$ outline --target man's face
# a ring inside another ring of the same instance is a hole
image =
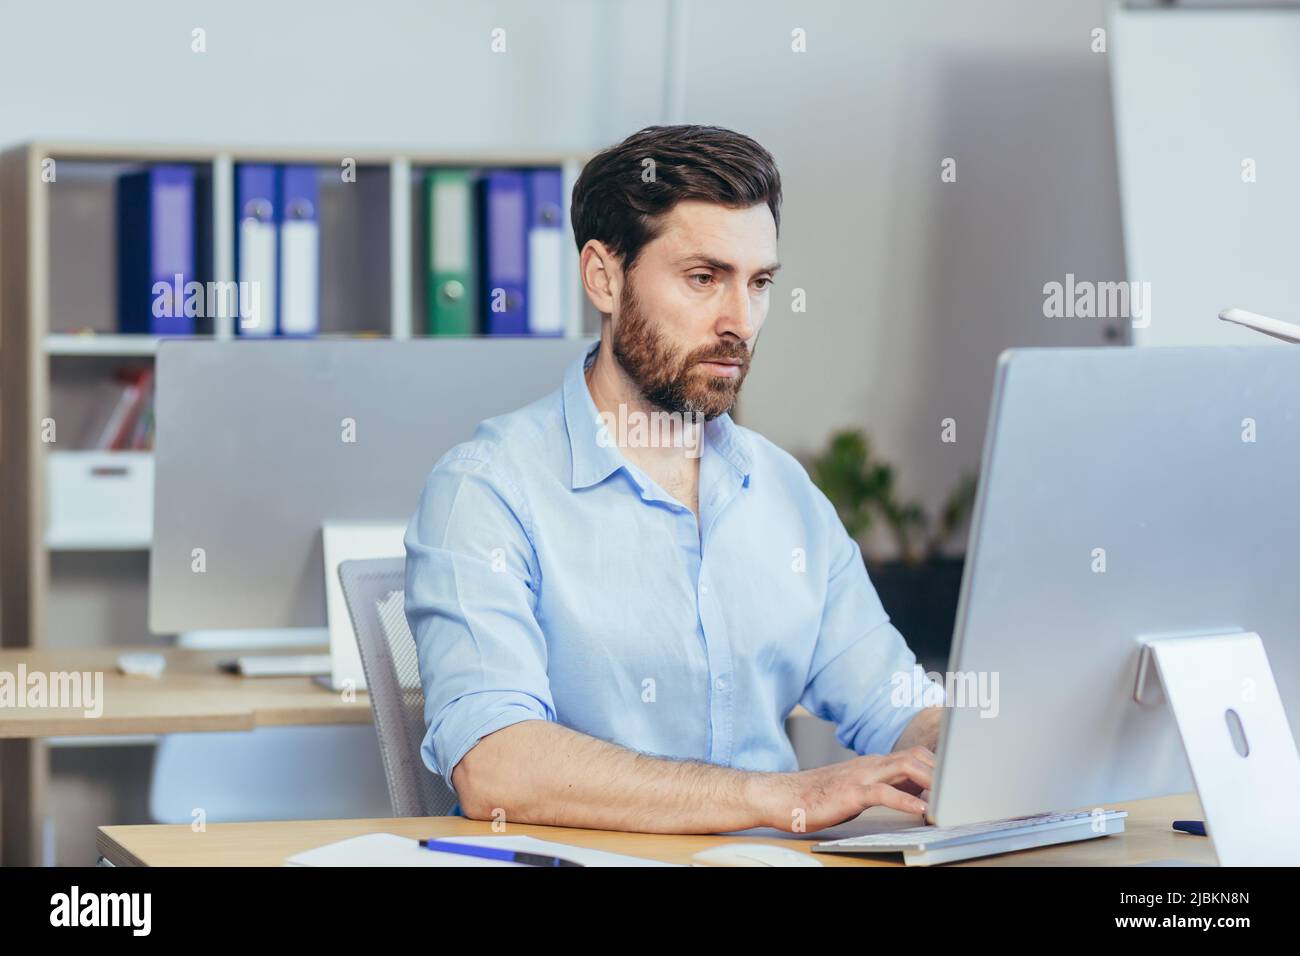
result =
[[[625,275],[617,312],[612,316],[612,350],[616,359],[650,404],[669,412],[700,415],[708,421],[732,409],[748,369],[754,346],[768,310],[770,285],[777,267],[775,222],[766,203],[739,210],[691,199],[677,204],[663,220],[661,234],[641,249],[630,275]]]

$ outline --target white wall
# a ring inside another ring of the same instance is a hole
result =
[[[961,471],[978,467],[994,359],[1007,344],[1102,343],[1100,322],[1042,318],[1042,284],[1070,273],[1097,280],[1123,278],[1106,57],[1089,52],[1090,30],[1103,24],[1103,0],[1028,0],[793,3],[780,0],[694,0],[683,21],[684,121],[731,125],[765,142],[781,163],[786,189],[777,307],[764,334],[741,410],[743,420],[799,455],[816,449],[835,426],[862,425],[897,464],[904,491],[937,502]],[[408,0],[302,3],[72,0],[55,5],[6,3],[0,28],[0,144],[45,137],[353,146],[599,147],[649,123],[663,122],[667,1],[630,3],[583,0],[460,3]],[[789,314],[789,289],[807,290],[808,313]],[[939,420],[957,418],[957,445],[939,442]],[[508,54],[490,53],[489,30],[506,27]],[[940,183],[939,161],[957,158],[958,182]],[[208,53],[190,52],[190,30],[206,28]],[[791,53],[790,33],[797,26],[807,31],[807,53]]]
[[[605,37],[618,12],[597,0],[567,0],[560,17],[548,3],[391,0],[268,3],[261,0],[204,0],[192,3],[144,0],[107,4],[93,0],[66,0],[58,4],[22,4],[5,0],[0,30],[0,143],[40,136],[85,138],[371,147],[569,146],[590,143],[598,132],[599,76],[612,70],[617,50]],[[507,54],[491,53],[488,32],[498,25],[507,29]],[[191,53],[191,29],[206,29],[207,53]]]
[[[1296,237],[1300,198],[1300,10],[1127,10],[1117,5],[1112,8],[1113,69],[1124,211],[1124,229],[1130,278],[1151,283],[1153,306],[1150,328],[1135,331],[1134,342],[1144,345],[1215,344],[1263,344],[1273,340],[1216,319],[1220,309],[1233,307],[1300,322],[1300,265]],[[1243,182],[1242,164],[1247,159],[1255,161],[1255,182]]]
[[[955,2],[948,0],[795,5],[769,0],[744,5],[696,3],[691,18],[687,121],[729,123],[754,135],[775,153],[785,178],[780,295],[787,297],[762,335],[742,410],[746,421],[794,452],[817,448],[834,427],[862,424],[899,468],[901,489],[935,504],[961,471],[978,469],[996,355],[1011,344],[1102,344],[1102,322],[1043,318],[1043,284],[1071,272],[1093,280],[1123,278],[1106,57],[1090,52],[1091,30],[1104,24],[1100,2]],[[788,294],[794,285],[808,290],[808,313],[790,314]],[[940,420],[957,419],[957,444],[940,442]],[[790,52],[790,30],[807,30],[807,54]],[[940,161],[957,159],[957,182],[940,182]]]

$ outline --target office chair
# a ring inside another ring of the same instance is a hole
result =
[[[404,613],[404,557],[341,561],[339,575],[359,647],[394,816],[429,816],[448,815],[457,799],[442,777],[433,773],[424,764],[419,754],[426,730],[424,718],[424,695],[419,673],[417,650]]]

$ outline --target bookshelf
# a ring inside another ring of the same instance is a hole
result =
[[[124,172],[157,163],[191,164],[202,187],[197,219],[201,271],[217,282],[235,280],[235,167],[247,162],[316,166],[320,172],[320,327],[322,336],[382,336],[401,340],[419,336],[425,289],[423,250],[427,227],[419,214],[423,173],[432,168],[559,167],[563,176],[564,292],[565,335],[593,335],[600,321],[581,294],[566,202],[587,155],[575,152],[444,152],[425,150],[367,150],[42,141],[12,147],[0,154],[0,483],[0,648],[82,647],[166,642],[168,637],[147,632],[148,528],[140,525],[80,525],[64,518],[62,503],[80,494],[76,485],[58,484],[81,468],[125,474],[136,503],[153,488],[150,453],[94,450],[77,438],[98,409],[94,386],[121,368],[151,365],[161,337],[116,332],[115,181]],[[0,740],[0,864],[38,863],[51,858],[44,844],[51,838],[49,746],[68,741]],[[234,318],[217,316],[200,328],[199,338],[234,338]],[[356,173],[350,182],[341,174],[347,162]],[[48,441],[48,418],[55,423],[55,441]]]

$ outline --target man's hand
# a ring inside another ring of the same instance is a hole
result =
[[[916,795],[931,788],[935,756],[929,749],[917,746],[887,755],[862,756],[824,767],[787,774],[762,775],[757,782],[766,826],[792,832],[810,832],[851,820],[872,806],[886,806],[913,814],[924,814],[927,805]]]

